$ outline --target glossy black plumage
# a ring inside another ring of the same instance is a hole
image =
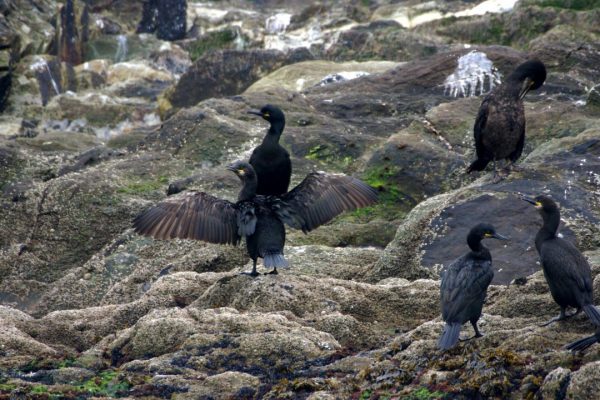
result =
[[[535,237],[535,245],[540,257],[542,268],[553,298],[560,307],[560,315],[543,325],[546,325],[555,321],[562,320],[578,313],[583,310],[595,326],[600,326],[600,312],[593,304],[593,285],[590,266],[586,259],[573,244],[557,236],[558,229],[560,222],[560,210],[553,200],[545,196],[538,196],[533,199],[522,197],[526,201],[536,206],[543,219],[543,224]],[[570,315],[566,314],[566,307],[573,307],[577,309],[577,313]]]
[[[277,267],[286,267],[288,264],[283,255],[285,240],[285,230],[284,223],[307,232],[329,221],[340,213],[369,205],[377,201],[377,194],[375,190],[358,179],[349,176],[316,172],[310,174],[297,186],[291,191],[281,196],[267,196],[257,195],[257,176],[250,164],[238,161],[227,168],[232,171],[241,179],[243,186],[238,195],[238,201],[234,203],[200,192],[191,192],[183,196],[168,199],[139,215],[133,222],[135,232],[159,239],[185,238],[225,244],[238,244],[242,236],[246,238],[247,250],[253,262],[252,276],[257,275],[256,268],[257,258],[263,258],[265,267],[273,268],[272,273],[277,273]]]
[[[597,329],[595,334],[578,340],[568,344],[565,348],[574,352],[580,352],[585,350],[592,345],[596,343],[600,342],[600,329]]]
[[[522,99],[529,90],[535,90],[542,85],[546,77],[546,70],[544,64],[536,60],[530,60],[518,66],[512,74],[501,84],[492,90],[482,101],[474,126],[474,135],[477,159],[468,167],[467,172],[482,171],[491,160],[494,164],[494,181],[498,180],[495,165],[495,160],[508,159],[512,165],[521,156],[524,145],[526,125],[524,107]]]
[[[262,143],[253,150],[249,162],[257,173],[258,181],[257,194],[262,195],[280,195],[287,192],[290,182],[292,169],[289,152],[279,144],[280,137],[285,126],[285,118],[284,114],[278,107],[271,105],[266,105],[259,111],[249,111],[249,113],[260,116],[270,123],[270,127]]]
[[[483,238],[495,238],[503,240],[508,239],[496,233],[492,225],[481,223],[472,228],[467,237],[467,242],[471,251],[452,262],[443,273],[440,288],[442,317],[446,324],[438,342],[438,346],[442,351],[453,347],[458,341],[462,324],[468,321],[472,324],[476,337],[482,336],[477,326],[477,322],[480,318],[488,287],[493,278],[492,259],[489,250],[480,243]]]

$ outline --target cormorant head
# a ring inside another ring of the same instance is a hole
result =
[[[242,181],[252,180],[256,176],[253,167],[248,163],[244,161],[237,161],[225,167],[230,171],[234,172]]]
[[[546,69],[544,64],[538,60],[529,60],[519,65],[510,76],[509,79],[520,83],[521,85],[519,93],[519,98],[522,99],[528,91],[537,89],[542,86],[546,78]]]
[[[469,235],[473,235],[478,237],[481,239],[489,238],[493,238],[501,240],[509,240],[509,238],[499,234],[495,230],[495,228],[490,224],[484,223],[480,223],[472,228]]]
[[[283,112],[278,107],[268,104],[263,106],[260,111],[248,111],[248,113],[260,116],[264,119],[272,124],[279,122],[285,122],[285,117]]]
[[[549,197],[543,195],[539,195],[534,198],[532,198],[525,196],[521,196],[522,200],[534,205],[540,212],[543,216],[546,215],[560,213],[559,209],[556,203]]]

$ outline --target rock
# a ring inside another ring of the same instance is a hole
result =
[[[13,94],[11,100],[11,105],[18,108],[20,104],[27,105],[40,105],[44,106],[54,97],[67,91],[76,91],[76,83],[75,72],[70,64],[60,62],[54,56],[34,56],[24,58],[15,69],[15,83],[13,86]],[[39,108],[34,110],[39,112]]]
[[[66,367],[58,369],[49,371],[50,378],[53,384],[81,385],[86,381],[94,377],[95,373],[89,370],[83,368],[71,367]]]
[[[579,370],[572,373],[571,378],[566,391],[566,399],[580,399],[593,398],[600,389],[600,381],[598,377],[600,370],[600,361],[591,362],[582,366]]]
[[[239,94],[264,75],[282,66],[311,59],[312,55],[305,49],[299,49],[288,53],[276,51],[265,51],[253,50],[247,51],[233,50],[211,51],[199,58],[181,78],[172,91],[166,95],[166,98],[173,107],[189,107],[206,98]],[[219,82],[219,85],[214,85],[214,82]]]
[[[177,400],[194,399],[201,397],[208,397],[216,399],[228,399],[232,398],[243,399],[252,399],[258,393],[260,382],[259,378],[246,373],[230,371],[208,377],[199,385],[194,385],[190,387],[189,391],[184,394],[176,394],[172,397]]]
[[[567,387],[568,387],[571,376],[571,370],[560,367],[549,372],[544,379],[541,389],[541,393],[543,398],[554,399],[564,399],[566,394]]]
[[[179,366],[187,368],[194,368],[213,372],[227,370],[233,365],[238,365],[240,369],[257,368],[264,371],[269,368],[274,368],[273,372],[297,367],[310,360],[330,354],[340,346],[331,335],[308,328],[289,320],[285,316],[275,313],[257,314],[259,313],[239,314],[235,309],[219,308],[204,310],[198,309],[193,305],[185,309],[165,310],[152,312],[138,321],[135,326],[121,333],[120,337],[108,345],[109,351],[118,356],[118,364],[141,356],[156,356],[175,349],[181,349],[170,357],[180,359]],[[134,364],[126,364],[123,368],[132,368]],[[205,353],[201,357],[197,356],[199,350]],[[219,326],[219,330],[215,333],[214,326]]]
[[[171,0],[167,2],[154,0],[144,2],[143,7],[142,19],[139,24],[137,29],[137,33],[151,33],[155,32],[159,39],[172,41],[181,39],[185,36],[186,30],[186,16],[187,2],[184,0]]]
[[[82,63],[84,59],[84,44],[88,38],[89,11],[86,3],[82,4],[76,0],[67,0],[58,13],[58,19],[57,23],[58,29],[57,35],[58,37],[57,52],[59,60],[73,65],[77,65]]]
[[[400,63],[385,61],[376,61],[356,62],[354,61],[338,63],[320,60],[313,61],[304,61],[281,67],[263,78],[252,84],[246,91],[246,93],[261,92],[283,88],[290,91],[302,91],[319,84],[327,75],[338,73],[355,72],[363,72],[369,74],[380,73],[398,66]]]
[[[360,25],[342,32],[336,42],[326,50],[326,57],[335,61],[350,60],[373,60],[371,59],[401,61],[424,57],[448,48],[440,39],[417,34],[403,28],[395,21],[387,20],[377,20],[366,25]]]

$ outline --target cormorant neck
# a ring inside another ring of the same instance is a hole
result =
[[[542,213],[543,221],[543,225],[536,236],[536,242],[556,237],[556,236],[560,222],[560,213],[556,210],[551,210],[550,212],[543,210]]]
[[[510,97],[517,99],[519,99],[520,94],[523,82],[516,77],[514,76],[509,76],[507,79],[505,87],[506,94],[507,92]]]
[[[285,126],[285,121],[272,121],[269,129],[268,132],[263,141],[263,143],[278,143],[281,135]]]
[[[243,186],[238,195],[238,201],[245,201],[253,199],[256,195],[257,187],[257,180],[256,176],[247,176],[243,181]]]

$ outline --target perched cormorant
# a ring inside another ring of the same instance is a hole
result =
[[[468,167],[467,172],[482,171],[491,160],[494,166],[494,182],[497,182],[503,178],[496,171],[496,160],[507,159],[511,162],[507,168],[514,164],[521,155],[524,146],[526,121],[522,99],[528,91],[538,89],[544,82],[546,78],[546,69],[542,62],[535,60],[531,60],[523,63],[517,67],[513,73],[509,75],[505,82],[493,89],[482,101],[474,126],[474,135],[477,159]]]
[[[260,116],[264,119],[270,122],[270,127],[261,144],[254,149],[249,161],[258,176],[258,185],[256,193],[260,195],[281,195],[287,192],[289,187],[292,170],[290,156],[286,149],[279,144],[279,140],[285,125],[285,118],[284,114],[278,107],[271,105],[266,105],[259,111],[248,111],[248,113]]]
[[[483,336],[477,327],[477,322],[481,315],[483,305],[486,295],[487,289],[493,278],[492,258],[488,249],[481,244],[482,239],[493,238],[504,240],[509,239],[495,232],[495,228],[491,224],[480,223],[472,228],[466,238],[471,251],[452,262],[443,274],[440,287],[442,316],[446,324],[438,342],[438,346],[442,351],[452,348],[458,341],[462,324],[468,321],[472,324],[475,333],[474,338]]]
[[[377,191],[358,179],[349,176],[316,172],[311,173],[299,184],[289,192],[280,196],[267,196],[257,195],[257,176],[252,166],[246,162],[238,161],[226,167],[239,177],[243,185],[235,203],[212,196],[202,192],[191,192],[182,198],[170,198],[137,216],[133,223],[136,232],[159,239],[184,238],[201,240],[213,243],[230,244],[238,244],[242,236],[246,238],[247,251],[253,262],[253,268],[249,275],[254,276],[258,275],[256,270],[257,258],[262,258],[266,268],[273,268],[272,274],[277,274],[277,267],[287,267],[288,264],[283,255],[285,239],[285,230],[284,223],[306,233],[329,221],[340,213],[369,205],[377,201]]]
[[[587,350],[587,348],[596,343],[600,342],[600,328],[598,328],[595,333],[595,334],[578,340],[569,344],[565,346],[565,348],[574,352]]]
[[[557,236],[560,219],[560,210],[554,201],[548,197],[541,195],[531,199],[522,195],[522,199],[534,205],[539,211],[543,219],[543,225],[538,232],[535,239],[535,245],[540,257],[542,268],[553,298],[560,307],[560,314],[543,325],[547,325],[555,321],[560,321],[577,314],[583,309],[594,325],[600,326],[600,312],[593,304],[593,291],[591,269],[586,259],[573,244]],[[565,314],[568,306],[576,308],[576,312],[570,315]]]

